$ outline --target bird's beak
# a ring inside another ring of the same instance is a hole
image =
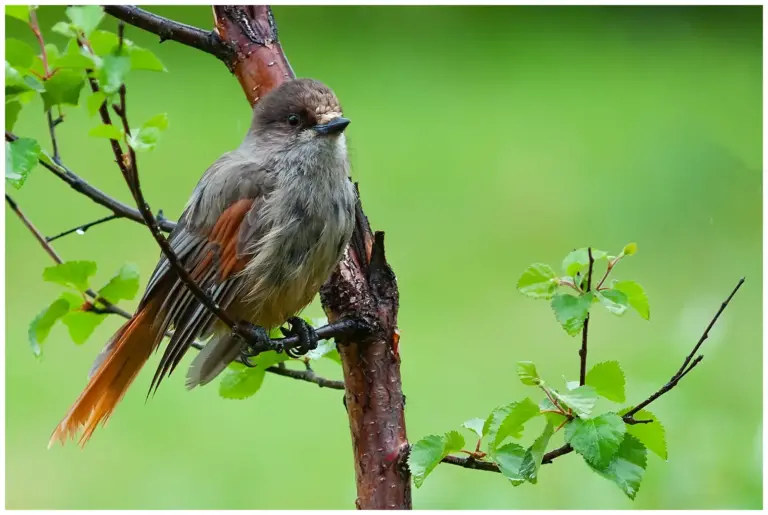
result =
[[[319,134],[323,135],[340,133],[344,131],[347,126],[349,125],[350,121],[349,119],[342,117],[338,117],[333,119],[327,123],[323,124],[318,124],[314,126],[314,130]]]

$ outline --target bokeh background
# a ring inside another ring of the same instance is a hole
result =
[[[388,256],[399,281],[402,370],[410,439],[445,431],[531,393],[516,380],[515,361],[532,359],[552,383],[578,375],[577,341],[560,329],[546,303],[523,298],[514,288],[521,271],[533,261],[558,265],[569,249],[590,245],[617,253],[629,240],[639,242],[640,254],[622,262],[614,275],[643,283],[651,299],[651,322],[629,313],[620,319],[598,309],[591,325],[590,361],[619,359],[628,377],[628,402],[641,400],[671,377],[723,299],[742,275],[748,280],[706,343],[704,362],[673,391],[652,406],[668,430],[669,462],[650,454],[646,478],[634,503],[572,454],[543,469],[539,484],[513,488],[500,476],[442,465],[413,496],[416,508],[760,508],[762,499],[761,196],[762,149],[761,7],[593,7],[275,7],[286,53],[298,74],[323,80],[334,88],[353,122],[348,132],[354,172],[372,226],[387,232]],[[50,433],[84,385],[91,361],[121,320],[109,320],[81,347],[73,345],[63,325],[56,327],[46,343],[44,361],[36,362],[27,343],[27,325],[61,290],[40,278],[50,260],[10,211],[6,209],[6,503],[8,508],[352,508],[355,495],[350,438],[340,393],[279,377],[268,377],[260,394],[243,402],[219,399],[216,385],[187,393],[178,373],[147,403],[144,398],[155,361],[142,372],[105,430],[100,430],[83,452],[75,445],[45,449]],[[128,27],[127,37],[157,53],[170,73],[135,72],[127,81],[134,123],[167,111],[171,124],[156,151],[141,156],[142,182],[152,205],[175,219],[205,167],[241,141],[251,116],[237,81],[212,57]],[[125,261],[138,263],[144,284],[160,253],[144,227],[119,220],[55,244],[65,259],[94,259],[100,266],[97,282],[106,281]],[[15,198],[45,234],[53,234],[106,214],[39,167]],[[69,109],[59,132],[63,158],[80,175],[124,201],[131,201],[105,142],[85,137],[96,121],[82,109]],[[150,7],[153,12],[201,27],[211,27],[209,7]],[[40,102],[25,108],[14,132],[47,141]],[[41,7],[39,16],[48,40],[63,46],[64,39],[48,29],[64,17],[62,7]],[[7,36],[34,42],[26,26],[7,18]],[[340,367],[328,361],[317,368],[328,377],[341,376]]]

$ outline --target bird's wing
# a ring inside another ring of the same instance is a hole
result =
[[[230,162],[217,163],[204,175],[170,238],[170,244],[182,264],[199,286],[222,308],[226,309],[241,289],[244,280],[239,274],[250,259],[241,240],[243,234],[257,240],[266,228],[260,213],[273,186],[269,178],[270,174],[256,168],[251,163],[230,159]],[[150,280],[141,304],[160,295],[163,299],[156,323],[160,336],[173,326],[174,333],[162,357],[152,381],[150,391],[157,388],[164,377],[172,373],[194,340],[202,334],[208,333],[217,319],[188,289],[173,270],[163,254]]]

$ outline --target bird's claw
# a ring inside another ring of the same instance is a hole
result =
[[[247,367],[257,366],[248,359],[264,351],[272,350],[278,353],[284,353],[293,358],[298,358],[317,348],[318,342],[318,337],[315,329],[300,317],[291,317],[288,321],[291,325],[291,329],[279,328],[286,337],[295,336],[299,339],[296,344],[288,346],[283,341],[270,339],[269,334],[263,327],[244,322],[239,322],[232,332],[243,341],[240,352],[240,360]]]
[[[251,324],[247,322],[241,321],[235,327],[233,331],[234,335],[240,338],[242,342],[240,353],[240,360],[247,367],[252,368],[257,366],[250,361],[250,358],[266,350],[271,350],[274,346],[273,342],[269,337],[268,333],[263,327]]]
[[[297,358],[306,354],[311,351],[316,349],[318,344],[318,337],[315,329],[302,318],[293,316],[287,320],[291,325],[290,330],[283,327],[279,328],[285,337],[296,336],[299,340],[297,344],[285,349],[287,355],[293,358]]]

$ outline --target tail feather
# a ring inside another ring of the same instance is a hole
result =
[[[188,371],[185,384],[188,389],[207,384],[226,368],[239,354],[241,345],[241,341],[236,337],[232,336],[231,332],[225,329],[217,334],[215,333],[211,339],[193,360]]]
[[[99,424],[105,424],[115,408],[140,370],[160,341],[162,337],[152,323],[157,314],[157,302],[149,302],[130,320],[123,325],[107,344],[96,360],[89,376],[89,381],[86,387],[67,414],[54,431],[49,442],[49,449],[57,440],[63,444],[70,438],[74,438],[81,428],[83,432],[79,440],[79,445],[84,446]]]

